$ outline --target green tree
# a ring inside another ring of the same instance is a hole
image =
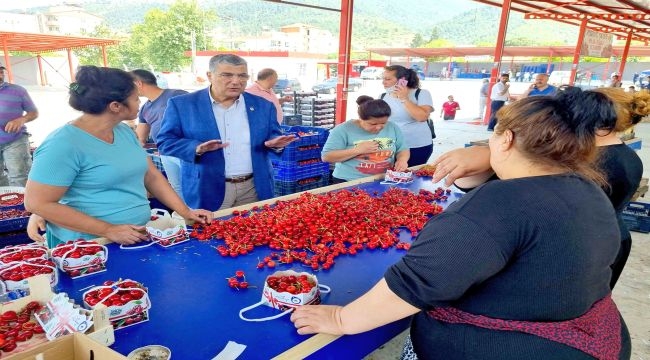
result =
[[[208,24],[214,24],[216,20],[216,14],[211,11],[204,11],[198,5],[196,0],[178,0],[166,11],[155,9],[147,12],[142,24],[135,25],[132,29],[132,36],[123,48],[125,64],[131,67],[146,67],[150,65],[161,71],[177,71],[191,62],[191,58],[185,55],[185,51],[190,51],[193,38],[197,49],[211,48],[209,40],[202,36],[204,29],[208,28]]]
[[[421,46],[425,44],[425,43],[424,39],[420,33],[416,33],[410,45],[410,47],[415,48],[421,47]]]
[[[437,27],[433,27],[430,34],[429,41],[430,42],[436,40],[440,38],[439,31]]]
[[[96,46],[81,48],[72,51],[78,57],[80,65],[89,65],[104,66],[103,58],[100,46]],[[119,39],[118,35],[112,32],[106,24],[102,23],[91,32],[83,35],[95,38],[114,39]],[[105,47],[107,56],[108,66],[120,67],[121,63],[121,58],[119,44],[117,45],[109,45]]]

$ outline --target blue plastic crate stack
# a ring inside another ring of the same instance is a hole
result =
[[[282,126],[283,130],[285,134],[294,134],[300,138],[288,145],[280,155],[272,155],[272,160],[274,175],[274,192],[275,196],[281,196],[291,194],[329,185],[330,175],[329,168],[329,164],[321,161],[321,152],[329,134],[328,130],[316,127],[292,126]]]
[[[646,203],[638,202],[630,202],[627,206],[622,213],[622,218],[625,223],[630,231],[642,232],[643,233],[650,233],[650,204]]]
[[[26,229],[29,218],[29,214],[25,210],[22,198],[25,189],[21,187],[0,187],[0,234],[18,231],[23,231]]]

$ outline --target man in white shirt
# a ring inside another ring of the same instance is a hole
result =
[[[500,81],[495,84],[492,89],[490,96],[491,102],[490,106],[491,110],[491,114],[490,119],[487,130],[492,132],[497,122],[496,113],[500,108],[504,106],[506,101],[508,101],[510,97],[509,90],[510,83],[509,82],[509,73],[503,73],[500,78]]]

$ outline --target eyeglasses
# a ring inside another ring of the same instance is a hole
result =
[[[231,80],[236,77],[238,81],[239,80],[248,80],[250,77],[250,75],[243,73],[238,74],[228,73],[220,73],[216,75],[223,79],[227,80]]]

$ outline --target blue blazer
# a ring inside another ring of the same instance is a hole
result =
[[[215,211],[222,205],[225,192],[225,159],[222,150],[210,151],[197,158],[195,151],[198,145],[209,140],[221,139],[212,108],[212,101],[208,88],[191,93],[174,97],[169,100],[157,139],[160,154],[176,157],[181,160],[181,182],[183,197],[190,208]],[[265,141],[283,135],[277,120],[277,111],[272,103],[260,97],[243,92],[250,129],[251,151],[255,187],[259,200],[273,198],[273,173],[268,154],[270,150],[264,145]]]

